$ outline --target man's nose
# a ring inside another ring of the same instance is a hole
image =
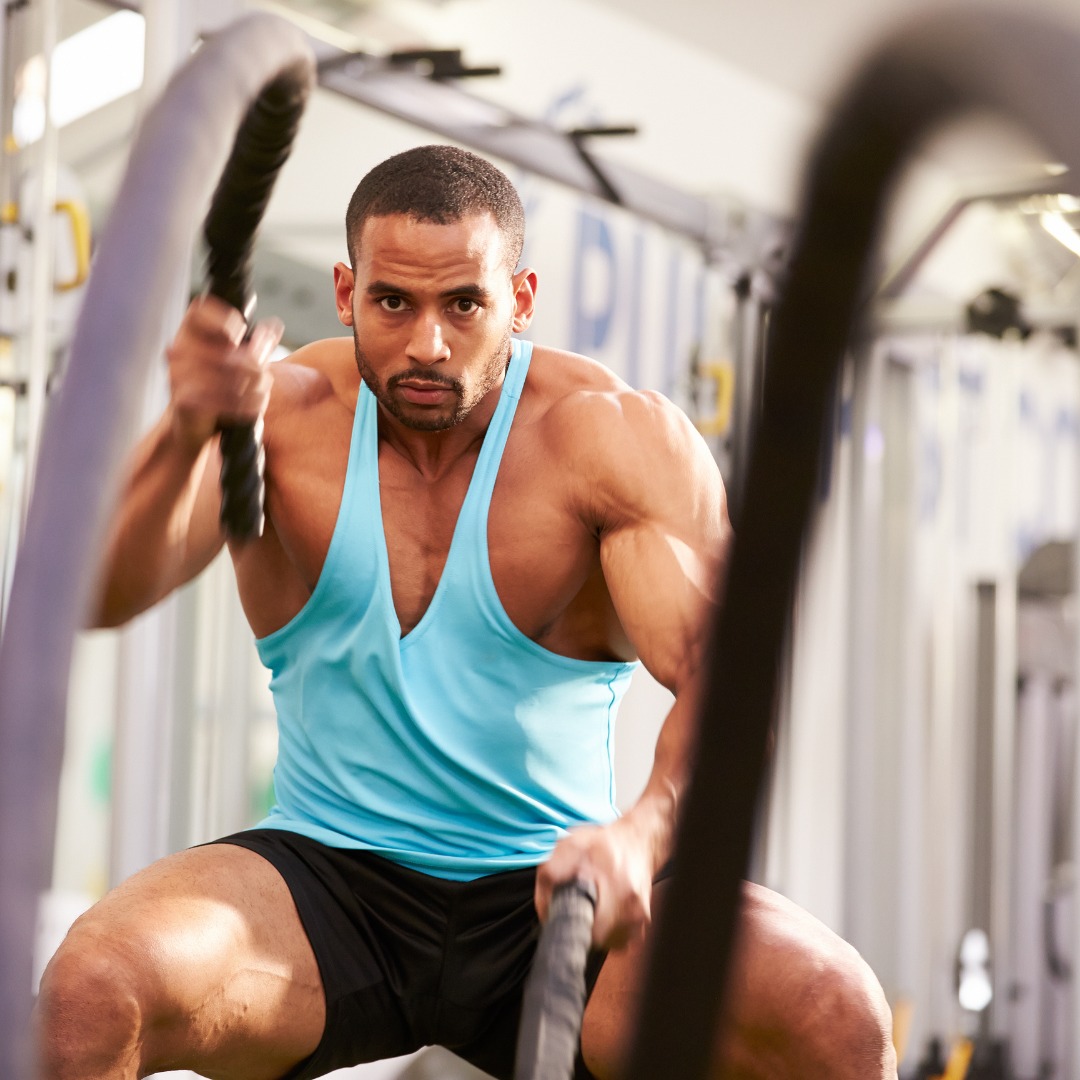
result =
[[[448,359],[450,355],[449,347],[444,336],[440,320],[432,316],[422,316],[415,321],[407,350],[411,360],[424,365],[431,365]]]

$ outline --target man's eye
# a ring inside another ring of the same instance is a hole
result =
[[[453,306],[458,314],[469,314],[478,309],[478,305],[476,301],[469,298],[462,297],[456,299]]]
[[[404,308],[404,302],[402,298],[397,296],[387,296],[379,299],[378,303],[384,310],[397,312]]]

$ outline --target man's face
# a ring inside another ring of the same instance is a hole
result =
[[[401,215],[374,217],[364,223],[357,245],[355,272],[341,263],[334,269],[339,319],[352,327],[358,368],[366,384],[387,412],[413,430],[441,431],[460,423],[500,381],[510,356],[510,333],[525,329],[531,318],[536,276],[528,269],[515,274],[508,264],[503,237],[491,215],[484,213],[442,226]]]

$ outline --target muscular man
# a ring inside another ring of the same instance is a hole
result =
[[[197,574],[220,550],[217,425],[266,417],[267,529],[259,540],[230,548],[242,601],[270,676],[281,728],[273,810],[259,828],[165,858],[122,884],[75,924],[44,977],[38,1010],[44,1071],[49,1080],[122,1080],[173,1067],[244,1080],[315,1077],[337,1068],[441,1043],[496,1077],[510,1076],[522,986],[554,884],[581,875],[598,887],[594,943],[607,952],[586,1013],[579,1076],[620,1077],[631,1034],[650,913],[659,897],[689,763],[704,629],[716,602],[729,534],[722,484],[711,456],[683,415],[659,395],[632,390],[594,361],[516,339],[532,318],[538,275],[519,264],[524,232],[522,205],[507,178],[481,158],[449,147],[423,147],[389,159],[361,180],[346,216],[351,265],[334,267],[338,315],[353,337],[317,342],[268,367],[281,327],[262,324],[245,343],[242,316],[211,298],[193,302],[168,354],[172,391],[168,409],[137,450],[112,535],[97,620],[107,626],[127,620]],[[775,893],[747,886],[730,1021],[716,1043],[717,1076],[871,1080],[895,1076],[887,1008],[875,979],[851,948]],[[622,818],[613,809],[612,725],[636,657],[675,694],[644,794]]]

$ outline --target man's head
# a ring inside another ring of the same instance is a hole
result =
[[[430,146],[398,155],[372,170],[357,187],[347,214],[351,265],[335,265],[335,293],[340,322],[352,328],[358,370],[386,413],[413,431],[445,431],[463,422],[501,382],[510,355],[511,335],[527,328],[532,317],[537,275],[528,268],[515,269],[521,252],[524,224],[520,200],[506,177],[482,158],[450,147]]]
[[[412,149],[390,157],[367,173],[353,193],[346,215],[346,233],[351,263],[355,269],[363,226],[370,217],[402,215],[424,222],[445,225],[476,215],[490,213],[503,236],[508,270],[512,274],[520,259],[524,241],[525,217],[519,196],[507,177],[487,160],[467,151],[447,145],[429,145]]]

